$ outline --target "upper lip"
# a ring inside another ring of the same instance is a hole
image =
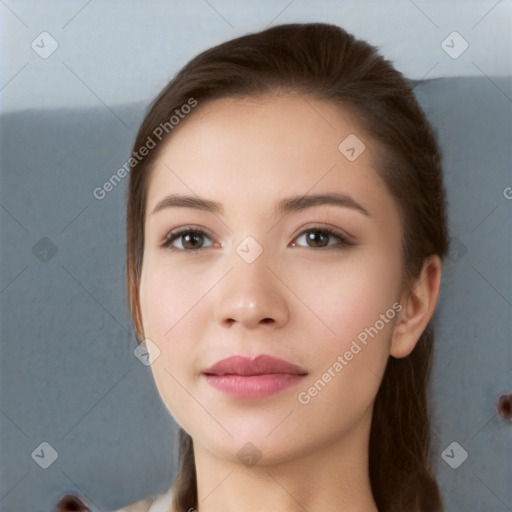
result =
[[[279,358],[263,354],[254,357],[250,357],[237,355],[222,359],[206,370],[202,373],[209,375],[224,375],[229,374],[234,375],[249,376],[269,374],[281,374],[306,375],[307,371],[297,365]]]

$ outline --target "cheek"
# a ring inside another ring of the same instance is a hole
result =
[[[193,287],[193,283],[187,282],[176,272],[165,271],[162,266],[148,261],[145,265],[141,279],[140,292],[141,310],[144,328],[144,334],[158,347],[159,353],[152,363],[151,368],[156,386],[164,403],[180,426],[187,429],[186,417],[181,418],[179,403],[186,403],[189,399],[183,388],[186,376],[184,371],[191,354],[191,339],[185,339],[183,334],[185,327],[189,337],[194,334],[190,332],[191,325],[188,321],[187,312],[194,313],[194,303],[198,299],[190,291]]]
[[[291,282],[295,283],[294,290],[313,315],[309,315],[311,328],[315,329],[328,345],[341,346],[349,342],[363,330],[372,326],[378,321],[381,327],[381,315],[389,311],[385,328],[381,329],[389,334],[391,321],[397,316],[393,306],[399,296],[401,271],[396,256],[383,257],[383,251],[362,251],[355,253],[339,264],[320,265],[315,263],[308,268],[298,268],[292,271],[296,276],[290,276]]]
[[[211,286],[208,274],[200,271],[192,272],[185,271],[171,267],[164,258],[156,259],[144,262],[143,272],[141,277],[140,294],[141,309],[146,337],[153,337],[162,343],[166,343],[173,338],[173,333],[182,321],[186,321],[189,314],[194,314],[194,308],[201,300]]]
[[[356,253],[336,268],[318,265],[314,273],[303,273],[308,278],[294,281],[302,284],[297,292],[319,319],[308,314],[309,322],[304,319],[300,329],[308,334],[308,339],[314,342],[314,350],[308,349],[311,375],[299,391],[303,394],[297,396],[298,403],[305,407],[304,412],[307,416],[317,414],[336,424],[336,416],[342,409],[348,420],[353,420],[372,403],[378,390],[389,356],[389,348],[392,332],[400,306],[397,302],[399,296],[401,271],[400,262],[390,251],[386,258],[386,249]]]
[[[170,266],[164,258],[149,258],[144,263],[140,287],[140,302],[145,336],[157,345],[160,352],[151,367],[159,393],[170,410],[174,413],[180,410],[179,404],[191,399],[183,387],[190,389],[189,379],[199,349],[197,341],[203,339],[201,333],[204,328],[208,304],[208,292],[219,278],[214,272],[181,270]],[[183,425],[178,414],[176,420]]]
[[[400,276],[399,268],[393,268],[392,262],[384,265],[375,260],[371,266],[360,262],[348,271],[325,280],[325,285],[317,288],[317,292],[309,294],[309,305],[325,325],[318,322],[310,322],[310,328],[304,320],[303,326],[309,333],[308,338],[313,339],[315,350],[310,350],[311,374],[298,392],[297,401],[304,407],[303,411],[307,418],[319,417],[336,432],[339,428],[340,410],[346,422],[344,428],[359,420],[363,411],[370,407],[377,393],[389,356],[389,346],[392,332],[400,307],[397,302]],[[302,292],[306,294],[306,282]]]

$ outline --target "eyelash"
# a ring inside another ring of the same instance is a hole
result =
[[[186,234],[200,235],[212,238],[208,233],[202,229],[189,227],[184,227],[172,231],[167,234],[161,246],[167,250],[174,252],[178,252],[199,253],[212,246],[195,249],[182,249],[171,246],[173,242]],[[354,242],[349,239],[343,234],[330,228],[324,227],[312,227],[301,232],[295,239],[307,233],[316,232],[340,239],[339,243],[317,248],[313,247],[301,246],[300,247],[322,250],[329,249],[339,250],[356,245]]]

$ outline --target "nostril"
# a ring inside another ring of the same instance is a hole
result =
[[[81,499],[74,495],[68,494],[61,497],[57,505],[56,512],[89,512],[90,509],[83,503]]]

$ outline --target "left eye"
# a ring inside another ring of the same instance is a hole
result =
[[[341,234],[326,228],[313,228],[305,231],[294,240],[299,240],[305,237],[306,247],[315,248],[321,248],[335,245],[343,247],[354,245],[348,238]],[[339,243],[331,243],[333,238],[337,239]],[[297,245],[295,242],[291,245]]]

